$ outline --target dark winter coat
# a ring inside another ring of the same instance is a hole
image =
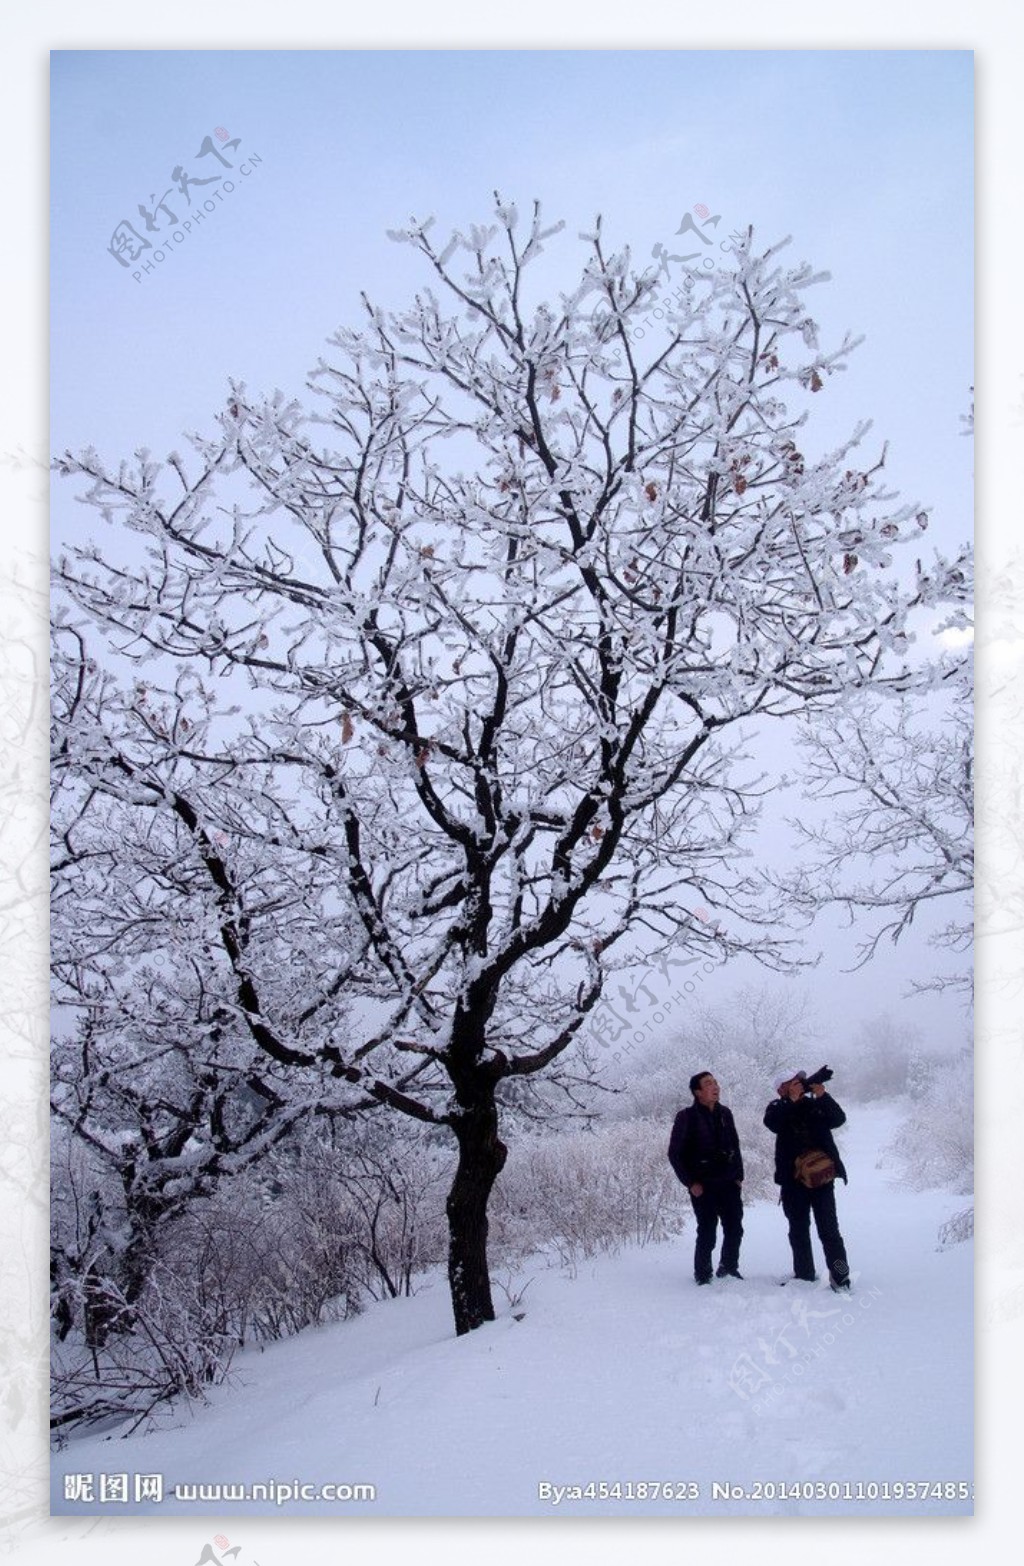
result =
[[[744,1172],[739,1140],[731,1110],[719,1103],[711,1109],[696,1102],[680,1111],[673,1124],[668,1153],[670,1163],[680,1181],[687,1186],[725,1181],[742,1181]]]
[[[796,1158],[812,1149],[823,1152],[836,1164],[837,1177],[847,1180],[847,1175],[831,1131],[845,1123],[846,1117],[840,1105],[826,1092],[819,1097],[806,1096],[794,1102],[780,1098],[769,1104],[764,1115],[764,1125],[776,1135],[775,1184],[796,1184],[794,1168]]]

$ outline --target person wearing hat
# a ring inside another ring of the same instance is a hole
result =
[[[712,1282],[714,1249],[720,1220],[723,1237],[717,1276],[740,1279],[739,1254],[743,1232],[741,1184],[745,1175],[739,1141],[731,1110],[720,1103],[720,1087],[711,1072],[701,1070],[690,1079],[689,1088],[695,1102],[679,1112],[674,1121],[668,1154],[673,1170],[689,1192],[697,1223],[694,1259],[694,1279],[700,1286]]]
[[[812,1213],[825,1258],[831,1287],[837,1291],[850,1288],[849,1265],[836,1211],[835,1178],[848,1178],[832,1133],[846,1121],[845,1113],[824,1087],[820,1072],[809,1082],[804,1071],[787,1070],[780,1073],[775,1087],[779,1096],[765,1109],[764,1124],[776,1136],[775,1181],[780,1187],[780,1200],[788,1222],[795,1278],[810,1282],[816,1281],[810,1231]],[[826,1078],[832,1073],[823,1068]]]

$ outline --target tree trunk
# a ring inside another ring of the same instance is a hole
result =
[[[495,1318],[487,1263],[488,1203],[492,1188],[507,1159],[507,1149],[498,1136],[498,1117],[492,1086],[487,1084],[478,1101],[455,1117],[453,1128],[458,1142],[459,1156],[455,1176],[446,1203],[450,1235],[448,1272],[457,1335],[462,1335]]]
[[[96,1261],[92,1261],[85,1274],[83,1286],[83,1313],[85,1343],[92,1350],[105,1347],[111,1335],[127,1331],[130,1323],[120,1290],[109,1286]]]

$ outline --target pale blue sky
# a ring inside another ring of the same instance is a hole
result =
[[[383,303],[402,303],[422,278],[411,253],[385,237],[411,214],[436,214],[442,229],[487,219],[494,187],[523,204],[537,196],[568,228],[550,262],[571,278],[581,252],[572,236],[602,210],[611,240],[627,240],[644,263],[658,241],[670,245],[684,210],[703,200],[730,225],[752,222],[765,241],[793,233],[793,253],[834,274],[812,303],[829,331],[867,334],[848,376],[830,383],[827,427],[838,435],[864,415],[893,443],[889,472],[911,497],[934,505],[951,538],[966,533],[971,466],[966,442],[953,442],[971,385],[972,56],[967,52],[528,52],[82,51],[52,55],[53,450],[93,443],[110,456],[146,444],[158,455],[180,444],[182,429],[207,425],[233,375],[257,390],[297,391],[332,328],[356,317],[362,287]],[[209,158],[196,162],[200,142],[218,125],[242,139],[237,154],[259,153],[260,167],[140,285],[106,252],[115,225],[170,188],[173,167],[231,177]],[[55,530],[68,524],[68,501],[57,491]]]

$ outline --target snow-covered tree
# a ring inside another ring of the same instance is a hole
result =
[[[754,951],[775,967],[787,956],[737,847],[762,786],[738,777],[731,739],[745,722],[828,708],[842,693],[882,683],[903,690],[927,677],[905,661],[908,615],[941,600],[964,563],[938,560],[899,586],[892,551],[927,520],[882,489],[879,462],[859,458],[864,431],[817,455],[800,431],[854,344],[823,352],[804,297],[816,274],[743,236],[725,268],[685,276],[667,304],[656,275],[607,250],[598,224],[571,290],[545,304],[536,285],[557,231],[499,202],[494,222],[435,248],[428,223],[397,236],[418,251],[429,279],[409,309],[388,312],[367,301],[363,327],[339,332],[312,376],[320,413],[234,385],[215,434],[193,438],[191,456],[107,463],[92,451],[60,461],[111,527],[104,545],[70,547],[57,566],[57,999],[69,1017],[54,1096],[68,1122],[109,1149],[121,1135],[109,1096],[130,1091],[149,1183],[229,1170],[301,1114],[383,1104],[454,1137],[458,1163],[448,1198],[449,1272],[457,1332],[493,1317],[486,1251],[488,1198],[505,1161],[500,1106],[580,1041],[610,968],[637,950]]]
[[[824,721],[816,714],[802,723],[808,797],[826,810],[794,823],[809,852],[797,873],[778,884],[810,918],[826,903],[843,907],[852,925],[876,914],[873,931],[861,941],[855,967],[868,963],[886,936],[895,946],[918,914],[933,904],[949,912],[947,923],[928,936],[932,946],[957,954],[970,953],[973,941],[974,848],[973,637],[973,568],[967,550],[944,578],[945,613],[930,633],[948,648],[934,698],[923,704],[916,694],[859,693],[839,704]],[[970,966],[915,983],[914,989],[974,991]],[[969,411],[962,419],[962,434],[974,438],[973,386]]]
[[[964,1049],[957,1057],[931,1061],[931,1067],[886,1151],[887,1160],[893,1163],[912,1190],[945,1187],[964,1194],[973,1191],[974,1148],[973,1105],[970,1087],[973,1081],[973,1060],[970,1050]],[[966,1211],[959,1216],[966,1220]]]
[[[958,955],[970,952],[973,938],[974,843],[973,730],[969,685],[955,680],[941,709],[930,716],[904,699],[893,705],[852,705],[804,726],[805,782],[811,799],[828,807],[818,820],[812,814],[794,823],[810,852],[798,872],[778,882],[809,918],[828,903],[844,909],[851,924],[873,918],[873,929],[860,941],[855,968],[870,961],[884,937],[896,944],[921,912],[933,904],[949,912],[945,923],[928,937],[932,945]],[[972,990],[970,967],[938,974],[915,988]]]
[[[844,1094],[854,1101],[866,1103],[911,1094],[917,1075],[933,1067],[937,1056],[926,1052],[926,1035],[901,1015],[882,1012],[861,1021],[848,1039],[841,1041],[831,1060],[837,1071],[837,1081],[842,1080]]]

